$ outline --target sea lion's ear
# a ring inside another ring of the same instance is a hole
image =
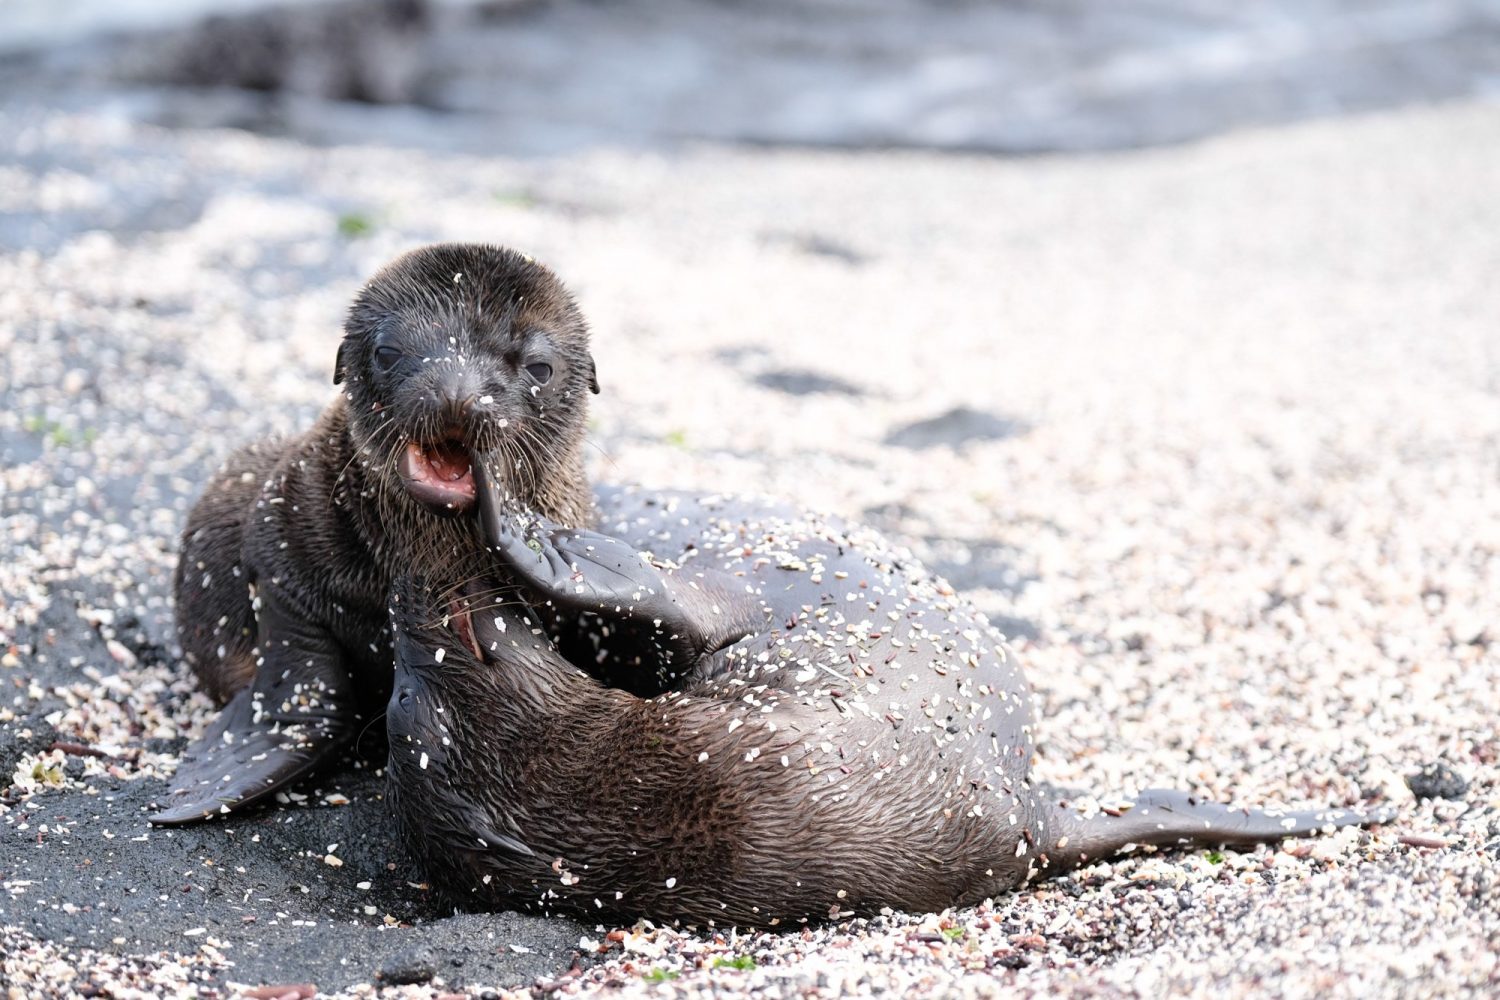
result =
[[[345,363],[345,349],[348,341],[341,341],[337,352],[334,372],[332,381],[334,385],[339,385],[344,381],[346,368]]]
[[[593,394],[599,394],[601,390],[598,382],[595,363],[591,355],[588,355],[589,388]]]

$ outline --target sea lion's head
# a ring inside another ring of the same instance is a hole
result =
[[[474,463],[483,462],[496,486],[506,495],[568,524],[588,505],[579,455],[586,424],[588,394],[599,391],[586,323],[570,295],[550,270],[518,251],[480,244],[438,244],[405,253],[376,274],[359,292],[349,311],[333,377],[348,397],[352,438],[374,476],[417,508],[445,516],[465,512],[475,504]]]
[[[444,885],[462,884],[480,878],[473,855],[477,846],[531,853],[500,826],[491,826],[487,817],[508,813],[503,807],[491,808],[490,797],[502,788],[496,781],[513,746],[503,735],[522,736],[522,744],[547,747],[547,661],[559,658],[531,610],[480,581],[455,589],[438,589],[411,575],[393,582],[390,610],[394,650],[393,686],[386,713],[388,741],[387,798],[401,834],[419,855],[430,857],[428,874]]]
[[[387,725],[392,737],[391,767],[403,771],[446,761],[456,727],[462,727],[468,718],[482,714],[494,699],[485,648],[512,638],[545,644],[548,639],[532,635],[531,626],[512,628],[509,622],[518,611],[496,590],[478,582],[454,589],[432,587],[420,578],[409,576],[394,581],[389,611],[394,642],[395,680],[387,710]]]

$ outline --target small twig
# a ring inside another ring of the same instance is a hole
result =
[[[106,759],[115,759],[114,755],[84,744],[70,741],[55,741],[49,746],[49,751],[60,751],[70,756],[92,757]]]
[[[1397,840],[1404,845],[1416,847],[1438,849],[1450,846],[1449,842],[1444,838],[1432,836],[1410,835],[1401,835]]]
[[[245,989],[240,992],[240,997],[250,1000],[305,1000],[314,996],[317,992],[317,986],[310,984],[302,984],[278,985],[266,985]]]

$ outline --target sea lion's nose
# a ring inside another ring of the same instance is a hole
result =
[[[467,371],[460,368],[445,372],[433,389],[440,417],[450,424],[461,425],[467,420],[479,396],[479,382]]]
[[[441,416],[446,423],[455,426],[461,426],[465,423],[474,404],[476,398],[473,394],[460,397],[456,396],[440,399]]]

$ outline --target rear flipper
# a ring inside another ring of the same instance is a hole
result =
[[[1037,850],[1045,859],[1043,870],[1050,873],[1068,870],[1110,857],[1133,845],[1168,847],[1191,845],[1244,847],[1294,837],[1305,837],[1340,827],[1388,823],[1397,815],[1393,806],[1364,811],[1342,809],[1273,811],[1231,807],[1209,802],[1182,791],[1153,789],[1143,791],[1128,808],[1099,813],[1086,819],[1066,805],[1042,805],[1048,812],[1045,841]]]
[[[179,825],[226,813],[272,794],[308,773],[348,742],[359,721],[354,709],[352,681],[337,644],[323,629],[287,613],[266,594],[258,616],[259,648],[267,651],[249,687],[237,692],[199,740],[190,746],[175,776],[163,809],[148,818],[154,825]]]

